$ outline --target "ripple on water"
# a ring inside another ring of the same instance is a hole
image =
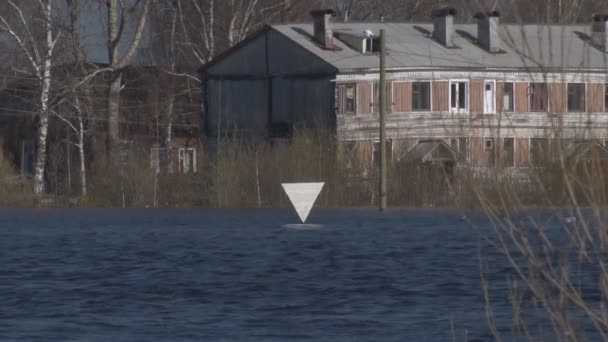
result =
[[[443,341],[451,339],[450,317],[454,318],[455,328],[467,327],[470,339],[485,337],[487,330],[481,318],[467,314],[484,310],[480,296],[477,238],[465,228],[458,216],[442,211],[393,211],[380,215],[372,210],[330,210],[315,212],[314,224],[284,225],[290,213],[286,211],[141,211],[49,211],[41,215],[0,212],[0,300],[0,340],[143,340],[147,341],[218,340],[398,341],[402,340]],[[500,258],[489,258],[492,279],[500,286],[508,269]],[[506,287],[496,286],[506,296]],[[17,219],[22,228],[13,228]]]

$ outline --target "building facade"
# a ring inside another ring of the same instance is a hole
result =
[[[379,32],[384,29],[387,39],[387,90],[388,98],[387,133],[390,157],[394,160],[404,159],[421,144],[440,141],[452,150],[456,162],[479,167],[530,167],[553,158],[556,141],[572,144],[592,141],[602,146],[608,138],[608,31],[607,16],[595,16],[591,25],[501,25],[499,12],[476,14],[477,25],[454,24],[456,10],[443,9],[433,12],[433,23],[332,23],[333,10],[312,11],[313,24],[268,25],[200,69],[203,85],[205,133],[210,143],[236,131],[259,139],[273,139],[299,126],[330,127],[349,155],[371,164],[379,148],[378,94],[379,90]]]

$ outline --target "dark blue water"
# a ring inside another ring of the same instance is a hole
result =
[[[460,340],[466,335],[471,340],[491,340],[484,316],[484,301],[480,287],[479,236],[457,213],[438,211],[396,211],[380,214],[372,210],[315,210],[309,221],[324,226],[319,229],[300,230],[285,228],[285,224],[297,222],[291,210],[206,211],[162,210],[67,210],[45,211],[0,211],[0,340],[77,341],[241,341],[250,340],[273,341],[447,341],[454,335]],[[500,257],[489,254],[482,257],[490,263],[494,306],[501,329],[508,329],[509,309]]]

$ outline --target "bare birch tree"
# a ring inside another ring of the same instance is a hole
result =
[[[108,130],[109,147],[111,158],[116,163],[118,145],[119,147],[121,142],[120,135],[120,95],[122,87],[122,72],[131,62],[144,36],[148,13],[151,1],[137,1],[133,6],[129,6],[130,2],[115,0],[104,0],[107,8],[108,42],[108,48],[109,64],[111,68],[107,100]],[[129,45],[123,55],[119,49],[119,44],[125,37],[125,26],[130,19],[127,12],[134,13],[132,12],[139,11],[139,16],[133,36]]]
[[[40,19],[25,10],[22,2],[16,2],[12,0],[7,0],[9,7],[9,13],[0,17],[0,29],[8,33],[16,42],[19,50],[26,57],[29,71],[36,79],[40,90],[38,101],[38,121],[37,150],[35,163],[34,190],[35,194],[43,194],[45,190],[45,174],[47,154],[47,140],[49,120],[49,102],[52,80],[53,52],[59,36],[56,32],[53,22],[53,0],[38,0],[36,13],[40,13]],[[37,33],[41,33],[42,39],[38,38]]]

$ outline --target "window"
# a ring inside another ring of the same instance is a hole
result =
[[[342,148],[343,148],[342,152],[343,164],[345,168],[349,169],[353,168],[356,162],[356,142],[354,141],[347,141],[342,144]]]
[[[607,112],[608,110],[608,84],[605,84],[605,100],[604,98],[605,102],[604,111]]]
[[[548,140],[540,138],[531,138],[530,141],[530,160],[533,166],[538,166],[542,165],[547,161],[548,157]]]
[[[20,148],[21,148],[20,155],[20,167],[21,175],[33,175],[35,167],[35,156],[36,146],[34,141],[28,140],[22,140]]]
[[[514,110],[514,88],[513,83],[504,83],[503,92],[503,111],[506,112],[513,112]]]
[[[178,152],[179,162],[179,172],[183,174],[192,172],[195,173],[196,171],[196,148],[180,148]]]
[[[504,138],[503,140],[502,159],[502,163],[503,167],[513,167],[514,165],[514,139],[512,138]]]
[[[412,87],[412,111],[430,111],[430,82],[413,82]]]
[[[547,105],[548,101],[547,94],[547,88],[546,84],[542,83],[531,83],[529,87],[530,109],[531,112],[542,112],[547,110]]]
[[[157,145],[151,147],[150,152],[150,166],[158,175],[160,172],[160,147]]]
[[[380,141],[374,141],[373,146],[373,156],[372,154],[373,161],[376,166],[379,166],[381,157],[380,145]],[[392,160],[392,140],[387,138],[386,143],[386,151],[387,163],[390,163]]]
[[[491,150],[495,147],[492,146],[494,145],[493,143],[493,139],[489,138],[485,140],[485,149],[487,150]]]
[[[468,112],[468,81],[450,81],[450,107],[452,112]]]
[[[568,112],[585,112],[585,84],[581,83],[569,83],[567,86],[568,93],[567,98],[567,108]]]
[[[356,84],[352,83],[346,84],[338,84],[338,114],[355,114],[356,108]]]
[[[464,162],[468,160],[469,142],[469,138],[452,138],[450,139],[449,140],[449,144],[452,149],[457,152]]]
[[[469,156],[469,138],[459,138],[459,149],[458,151],[462,157],[466,160],[468,160]]]
[[[494,167],[495,165],[495,156],[494,143],[494,139],[492,138],[486,138],[485,141],[485,152],[486,166],[490,167]]]
[[[495,85],[495,81],[484,81],[484,98],[483,96],[484,103],[484,114],[496,114],[496,104]]]
[[[380,52],[380,46],[381,48],[380,42],[380,38],[378,37],[372,37],[368,38],[365,38],[364,42],[365,46],[364,53],[376,53]]]

